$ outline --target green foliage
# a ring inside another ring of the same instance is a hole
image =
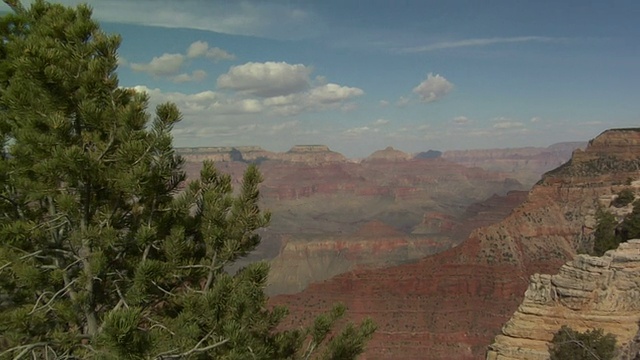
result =
[[[597,224],[594,234],[594,245],[592,254],[598,256],[602,256],[606,251],[617,248],[621,242],[625,242],[630,239],[636,239],[640,238],[640,201],[635,201],[632,212],[625,217],[622,222],[619,223],[612,214],[603,209],[598,209],[596,214]]]
[[[636,239],[640,238],[640,201],[635,201],[632,212],[626,216],[623,222],[621,223],[619,231],[620,237],[624,239],[625,241],[631,239]]]
[[[617,248],[621,240],[616,235],[615,231],[618,223],[613,214],[601,208],[597,210],[596,216],[597,224],[594,234],[594,238],[593,255],[602,256],[606,251]]]
[[[568,326],[562,326],[554,336],[550,346],[550,360],[564,360],[568,359],[579,360],[610,360],[614,358],[615,354],[616,339],[615,336],[609,333],[605,335],[602,329],[589,330],[583,333],[575,331]]]
[[[345,309],[337,308],[307,329],[277,330],[287,311],[282,308],[268,309],[264,290],[269,269],[265,263],[254,263],[232,275],[224,269],[254,249],[261,240],[256,231],[268,224],[270,216],[258,208],[260,174],[255,166],[248,167],[239,190],[234,192],[229,175],[222,174],[209,162],[204,162],[199,178],[186,183],[182,160],[173,149],[171,131],[182,115],[174,104],[159,105],[152,120],[147,113],[147,95],[119,87],[116,72],[119,37],[102,33],[86,5],[70,8],[37,0],[27,10],[16,1],[7,1],[15,12],[0,18],[0,238],[0,358],[165,359],[291,359],[315,355],[314,349],[325,349],[321,356],[336,359],[351,359],[360,353],[376,327],[368,320],[357,326],[348,324],[341,333],[331,331]]]
[[[623,207],[633,202],[635,198],[635,196],[633,190],[626,188],[625,188],[618,193],[616,198],[612,201],[612,205],[619,208],[619,207]]]

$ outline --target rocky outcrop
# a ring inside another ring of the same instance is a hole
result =
[[[596,171],[586,174],[570,168],[579,162],[570,162],[562,171],[550,173],[529,192],[527,200],[499,223],[474,230],[463,244],[415,263],[386,269],[353,271],[311,286],[302,293],[273,298],[273,304],[287,304],[293,313],[288,326],[296,326],[309,319],[316,309],[325,309],[327,304],[343,302],[350,308],[349,314],[356,320],[371,315],[378,325],[378,330],[369,344],[364,359],[400,358],[405,359],[484,359],[489,345],[500,331],[501,327],[519,306],[531,275],[535,273],[554,273],[568,260],[576,256],[576,249],[590,239],[585,229],[586,218],[592,218],[600,198],[619,191],[619,179],[640,179],[640,171],[626,165],[634,158],[640,158],[640,150],[625,151],[619,148],[620,141],[607,141],[607,138],[618,139],[626,134],[635,139],[636,130],[605,132],[595,139],[584,152],[612,158],[607,164],[613,171]]]
[[[514,360],[518,359],[539,360],[549,360],[548,345],[561,326],[566,325],[578,331],[601,328],[606,333],[611,333],[616,336],[618,346],[623,349],[629,347],[639,330],[640,316],[640,240],[630,240],[620,245],[618,249],[609,251],[602,257],[579,255],[573,260],[562,266],[557,275],[533,274],[522,303],[512,317],[504,326],[501,334],[497,336],[487,355],[487,360]]]

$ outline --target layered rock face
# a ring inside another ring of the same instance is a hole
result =
[[[640,179],[640,149],[634,143],[639,133],[634,130],[614,130],[605,132],[596,138],[584,152],[595,157],[584,160],[579,156],[557,171],[551,172],[530,191],[527,200],[499,223],[474,230],[463,244],[415,263],[386,269],[353,271],[310,286],[303,293],[273,298],[273,304],[287,304],[292,312],[288,326],[296,326],[310,319],[313,314],[335,302],[344,302],[349,308],[349,314],[355,319],[371,316],[379,327],[365,354],[365,359],[484,359],[488,346],[521,302],[530,276],[535,273],[552,273],[576,254],[576,250],[590,239],[584,223],[592,218],[600,198],[620,190],[625,179]],[[597,167],[602,162],[608,167],[604,170]],[[628,137],[629,141],[614,140]],[[606,169],[619,169],[613,172]]]
[[[300,238],[293,235],[287,235],[281,250],[277,257],[271,261],[271,271],[267,291],[270,295],[300,292],[310,283],[325,280],[342,273],[356,269],[387,267],[411,262],[448,249],[461,243],[476,228],[497,222],[509,214],[511,210],[523,202],[527,192],[521,191],[513,191],[504,196],[495,195],[484,201],[472,204],[462,216],[457,218],[434,212],[427,213],[423,221],[410,235],[378,220],[367,222],[354,233],[340,234],[324,234]]]
[[[374,220],[366,224],[356,232],[351,234],[323,235],[313,237],[302,240],[286,240],[281,251],[277,257],[271,261],[270,284],[266,291],[270,294],[294,293],[304,290],[309,283],[328,279],[336,275],[358,268],[375,268],[401,264],[445,250],[456,244],[455,240],[443,235],[429,237],[412,235],[399,231],[380,221]]]
[[[441,159],[406,159],[406,154],[399,157],[377,156],[375,161],[352,162],[320,145],[294,147],[278,159],[261,159],[259,166],[265,180],[261,186],[262,206],[272,212],[272,223],[263,233],[263,241],[258,248],[246,261],[273,259],[269,294],[299,292],[310,282],[323,280],[340,273],[360,267],[379,267],[406,263],[449,248],[463,241],[471,229],[464,220],[471,217],[465,213],[467,206],[496,194],[502,195],[512,190],[521,190],[523,186],[506,175],[477,168],[469,168]],[[248,161],[216,161],[216,167],[222,172],[230,174],[238,186]],[[380,231],[364,235],[367,223],[385,223],[395,229],[397,234]],[[201,162],[187,162],[188,173],[193,176],[201,166]],[[248,148],[236,159],[244,159],[249,152],[259,153],[259,148]],[[219,153],[231,154],[235,148],[222,148]],[[498,217],[506,215],[498,201]]]
[[[518,359],[539,360],[549,360],[548,344],[561,326],[566,325],[577,331],[584,331],[597,328],[616,336],[618,346],[624,349],[629,348],[639,330],[640,316],[640,240],[631,240],[620,245],[618,249],[609,251],[602,257],[579,255],[573,260],[562,266],[557,275],[533,274],[522,304],[502,329],[502,334],[498,335],[487,354],[487,360],[514,360]]]
[[[555,144],[545,148],[535,147],[496,149],[474,150],[462,150],[446,151],[441,155],[444,159],[467,166],[475,166],[492,171],[498,171],[510,174],[515,178],[526,186],[530,186],[540,179],[540,175],[559,166],[569,160],[573,151],[586,146],[585,142],[569,142]]]

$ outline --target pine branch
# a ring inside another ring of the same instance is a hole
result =
[[[50,304],[60,295],[64,293],[65,294],[66,294],[70,286],[74,284],[77,279],[78,278],[76,278],[64,287],[54,294],[53,295],[51,299],[45,304],[39,307],[38,306],[38,305],[40,301],[46,294],[51,293],[46,291],[41,294],[36,301],[33,308],[29,313],[29,315],[30,315],[42,309],[46,308],[50,308]]]
[[[15,356],[14,355],[13,360],[17,360],[21,358],[25,355],[30,351],[38,347],[46,347],[50,344],[47,342],[37,342],[39,343],[35,343],[24,345],[20,345],[6,350],[1,353],[0,354],[0,358],[2,358],[4,354],[5,355],[9,354],[16,351],[23,350]]]
[[[214,252],[213,256],[212,257],[211,263],[209,267],[209,272],[207,278],[207,280],[203,288],[204,292],[208,291],[212,284],[214,279],[215,271],[216,270],[215,265],[217,257],[217,252]]]
[[[211,345],[204,347],[199,347],[214,333],[212,331],[200,340],[192,349],[187,351],[180,354],[176,354],[170,355],[170,353],[177,350],[171,350],[157,355],[156,359],[162,360],[169,359],[181,359],[186,357],[192,354],[204,352],[211,350],[215,348],[223,345],[229,341],[229,339],[225,339]]]

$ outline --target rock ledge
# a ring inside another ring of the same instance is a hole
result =
[[[573,260],[562,266],[557,275],[535,274],[531,276],[530,283],[522,303],[512,317],[504,326],[487,353],[486,360],[510,360],[515,359],[544,360],[549,359],[548,344],[561,326],[566,325],[578,331],[600,328],[615,335],[619,346],[624,350],[632,343],[639,330],[638,326],[640,319],[640,238],[621,244],[617,250],[611,250],[601,257],[579,255]]]

